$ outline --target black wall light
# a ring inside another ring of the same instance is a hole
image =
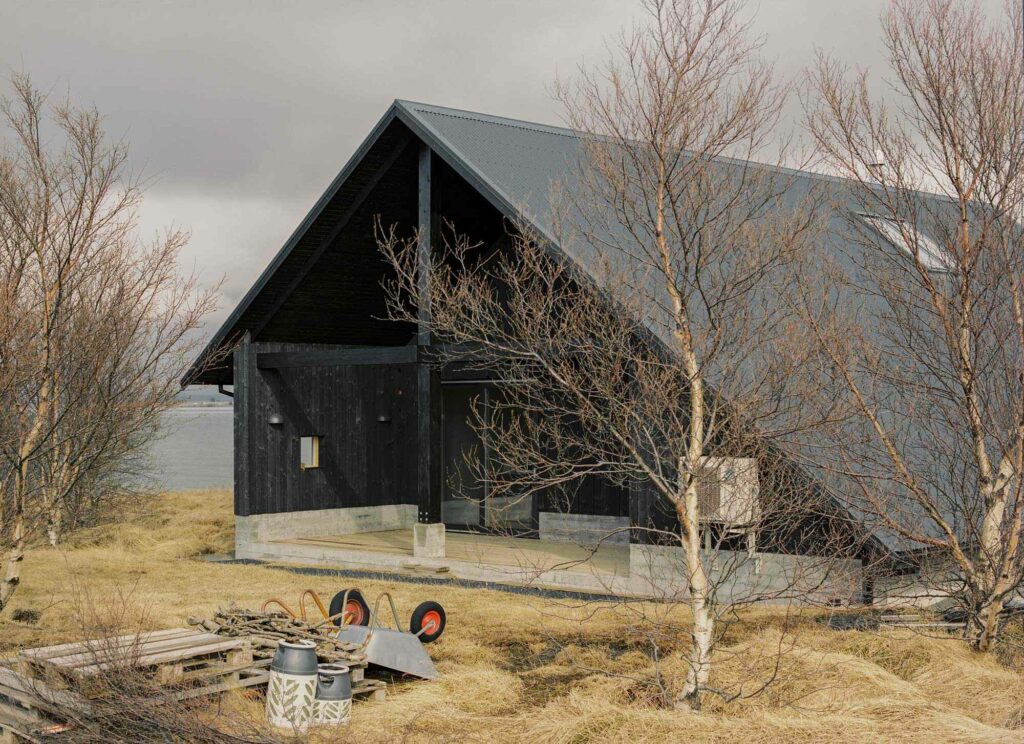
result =
[[[279,414],[275,413],[268,416],[268,423],[272,426],[281,426],[284,422],[283,417]]]

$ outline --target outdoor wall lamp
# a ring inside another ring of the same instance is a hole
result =
[[[275,413],[270,415],[268,419],[268,423],[272,426],[278,426],[282,425],[284,421],[282,415]]]
[[[386,413],[380,413],[377,417],[377,423],[390,423],[391,419],[390,415]]]

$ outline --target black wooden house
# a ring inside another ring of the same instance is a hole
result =
[[[184,383],[231,386],[235,397],[234,502],[238,523],[237,554],[242,557],[285,558],[341,565],[401,566],[406,551],[397,548],[394,554],[337,536],[407,531],[411,545],[414,525],[446,524],[448,531],[487,530],[490,504],[482,487],[469,491],[478,499],[470,502],[450,492],[451,472],[475,437],[467,421],[471,399],[492,394],[486,382],[438,371],[429,364],[426,338],[414,328],[387,321],[382,279],[387,269],[374,239],[374,221],[425,230],[447,219],[474,240],[490,246],[505,234],[508,220],[531,214],[539,231],[545,233],[550,191],[580,144],[570,130],[396,100],[197,359]],[[523,536],[580,542],[589,534],[640,524],[652,514],[652,498],[594,480],[581,489],[568,516],[549,512],[536,498],[515,511],[514,524]],[[410,550],[418,561],[453,562],[452,553]],[[611,570],[613,588],[644,594],[628,583],[628,570]],[[551,576],[544,583],[596,588],[579,577]],[[493,574],[468,568],[475,560],[464,554],[462,576],[494,579]]]

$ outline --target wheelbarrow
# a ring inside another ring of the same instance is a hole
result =
[[[437,639],[443,633],[446,622],[445,610],[438,602],[426,601],[417,606],[412,614],[408,633],[400,630],[401,624],[395,603],[389,592],[383,592],[376,597],[372,614],[359,589],[348,589],[337,593],[331,601],[329,615],[338,627],[337,638],[361,646],[366,654],[368,663],[394,671],[427,679],[436,679],[438,674],[429,655],[423,646]],[[388,628],[381,624],[380,607],[385,598],[389,605],[394,627]]]
[[[289,615],[308,620],[306,600],[311,599],[325,622],[337,626],[336,637],[361,647],[369,663],[394,671],[427,679],[436,679],[438,674],[429,655],[422,646],[439,638],[445,629],[446,617],[443,607],[435,601],[426,601],[417,606],[411,616],[409,633],[401,630],[401,624],[394,600],[388,592],[383,592],[377,596],[372,614],[360,590],[354,588],[340,591],[332,598],[328,609],[316,592],[311,589],[305,590],[300,597],[298,612],[278,598],[269,598],[260,609],[265,611],[272,605],[276,605]],[[394,628],[384,627],[380,622],[379,608],[385,597],[390,607]]]

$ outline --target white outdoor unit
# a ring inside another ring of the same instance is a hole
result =
[[[759,492],[757,462],[754,458],[703,457],[701,461],[701,472],[698,476],[698,499],[701,513],[700,521],[706,523],[718,523],[734,529],[741,529],[755,523],[759,515]]]

